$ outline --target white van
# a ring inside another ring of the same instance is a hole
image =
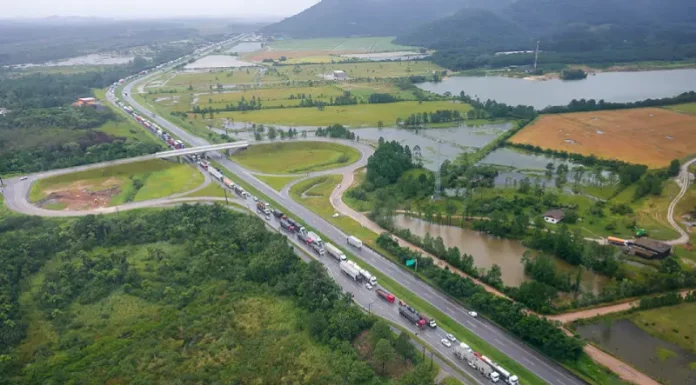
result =
[[[347,236],[347,243],[352,246],[358,249],[361,249],[363,245],[363,242],[357,238],[353,236],[349,236],[348,238]]]

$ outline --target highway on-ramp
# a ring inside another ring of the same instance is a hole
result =
[[[445,295],[419,279],[410,272],[370,249],[364,248],[353,252],[376,269],[423,298],[442,312],[473,332],[493,346],[548,383],[553,384],[577,385],[586,383],[552,360],[546,357],[511,335],[503,329],[484,319],[470,317],[466,309]],[[286,210],[300,218],[306,223],[326,236],[330,242],[341,245],[345,244],[347,235],[322,218],[300,204],[279,193],[253,176],[253,173],[228,159],[223,154],[216,154],[215,158],[223,167],[281,205]],[[205,139],[195,136],[145,108],[132,97],[132,91],[135,81],[124,85],[122,96],[132,107],[184,141],[196,146],[203,146],[209,144]]]

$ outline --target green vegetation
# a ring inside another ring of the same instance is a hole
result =
[[[696,311],[696,303],[692,302],[686,302],[678,305],[663,307],[647,310],[638,311],[629,315],[628,318],[643,330],[656,337],[673,343],[691,352],[696,353],[696,325],[693,321],[693,315]]]
[[[354,163],[360,158],[360,153],[351,147],[334,143],[298,141],[299,142],[283,142],[267,144],[255,145],[246,150],[233,155],[232,159],[245,167],[255,171],[272,174],[282,174],[305,173],[333,168]]]
[[[185,192],[201,185],[204,179],[201,173],[191,166],[184,164],[179,164],[161,160],[151,160],[142,162],[131,163],[51,177],[39,180],[33,185],[30,194],[30,200],[34,202],[40,201],[48,197],[51,193],[62,192],[77,192],[86,190],[90,192],[104,191],[114,189],[113,194],[110,195],[110,207],[128,202],[149,200],[168,196],[176,193]]]
[[[696,114],[696,103],[687,103],[683,104],[679,104],[666,107],[666,108],[679,112],[690,114]]]
[[[211,183],[202,189],[190,194],[185,195],[184,197],[220,197],[225,198],[225,191],[219,184],[215,183]],[[228,196],[232,196],[232,193],[228,192]]]
[[[380,121],[392,126],[398,119],[404,119],[414,113],[434,112],[438,110],[455,110],[465,113],[471,109],[471,105],[460,103],[454,103],[449,101],[423,102],[408,101],[395,103],[379,104],[365,104],[342,106],[328,106],[322,109],[314,108],[305,108],[257,110],[242,113],[236,112],[224,112],[216,115],[221,118],[232,118],[236,121],[270,124],[279,124],[293,126],[327,126],[337,123],[353,127],[366,126],[376,127]]]
[[[318,263],[306,264],[296,257],[283,236],[265,231],[263,220],[232,213],[219,206],[183,206],[176,209],[132,212],[112,217],[89,217],[60,222],[27,217],[19,221],[0,221],[0,259],[5,267],[0,291],[7,300],[3,315],[5,327],[0,332],[1,378],[15,384],[73,381],[84,383],[132,382],[168,382],[175,378],[188,378],[194,381],[231,381],[276,383],[291,379],[296,384],[368,384],[400,377],[403,384],[433,384],[436,372],[421,363],[408,338],[394,336],[384,322],[376,322],[352,304]],[[63,372],[63,366],[80,366],[82,370]],[[21,254],[16,251],[23,244],[28,245]],[[120,357],[119,364],[109,362],[115,356]],[[182,222],[191,227],[181,231]]]
[[[291,176],[273,176],[259,175],[255,175],[256,178],[262,181],[277,191],[282,191],[283,187],[297,179],[299,177]]]

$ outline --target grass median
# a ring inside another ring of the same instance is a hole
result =
[[[354,163],[360,159],[360,152],[352,147],[335,143],[299,141],[282,142],[249,146],[247,150],[239,152],[232,156],[233,160],[248,169],[262,173],[273,174],[299,174],[339,167]]]

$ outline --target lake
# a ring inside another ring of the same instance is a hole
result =
[[[258,42],[242,42],[230,48],[225,52],[230,53],[246,53],[258,51],[262,49],[262,44]]]
[[[440,94],[447,92],[457,95],[462,91],[469,95],[483,100],[490,99],[511,105],[529,105],[539,109],[552,105],[566,105],[573,99],[603,99],[608,102],[630,102],[644,100],[650,98],[659,98],[675,96],[684,92],[696,90],[696,69],[682,69],[678,70],[643,71],[635,72],[606,72],[588,76],[585,80],[567,81],[556,79],[542,81],[496,76],[474,77],[459,76],[447,78],[437,83],[430,82],[417,85],[422,89]]]
[[[690,363],[696,362],[696,355],[691,353],[672,343],[654,337],[640,328],[631,321],[626,319],[620,319],[614,322],[608,321],[578,326],[576,332],[581,336],[599,345],[603,349],[635,367],[654,378],[658,378],[669,384],[696,384],[696,371],[689,368]],[[658,357],[658,351],[675,353],[672,357],[666,359]]]
[[[443,238],[443,243],[448,247],[458,247],[461,253],[473,256],[475,266],[488,269],[495,263],[501,267],[503,283],[509,286],[518,286],[527,280],[521,258],[528,249],[519,241],[495,237],[490,235],[456,226],[441,225],[404,215],[395,215],[394,224],[397,228],[408,229],[414,234],[423,237],[429,232],[434,239],[439,236]],[[581,285],[582,291],[598,293],[607,281],[607,279],[584,269],[582,277]],[[556,264],[559,269],[572,273],[576,268],[561,260],[555,259]],[[459,223],[460,219],[453,219],[453,223]]]
[[[235,68],[255,66],[255,64],[246,62],[239,60],[236,56],[222,55],[210,55],[199,59],[192,63],[187,64],[184,68],[187,69],[201,69],[224,68]]]

